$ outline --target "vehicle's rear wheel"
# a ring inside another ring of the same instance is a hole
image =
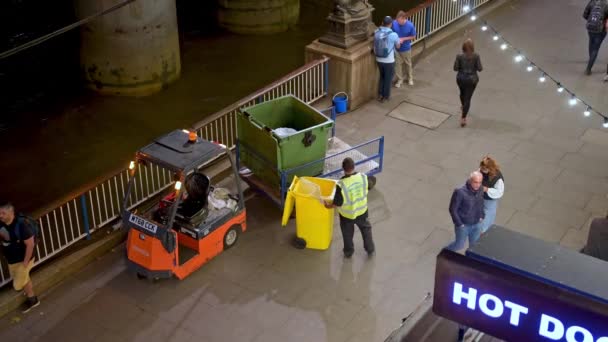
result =
[[[234,225],[227,231],[224,237],[223,242],[224,246],[224,250],[226,250],[234,246],[238,240],[241,230],[240,226],[236,225]]]

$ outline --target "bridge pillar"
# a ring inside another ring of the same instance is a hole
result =
[[[147,0],[134,2],[94,20],[81,28],[81,66],[87,87],[101,94],[136,96],[145,96],[156,92],[167,87],[169,83],[179,78],[181,69],[179,43],[175,0]],[[75,0],[76,14],[82,18],[101,11],[117,4],[121,0]]]
[[[300,0],[218,0],[218,21],[220,26],[225,29],[232,32],[242,34],[271,34],[286,31],[289,27],[294,25],[298,22],[300,11]]]

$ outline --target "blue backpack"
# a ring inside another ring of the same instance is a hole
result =
[[[33,235],[35,244],[39,242],[39,236],[40,228],[38,222],[34,219],[21,213],[17,215],[17,222],[15,232],[16,236],[19,241],[23,241],[22,236],[22,228],[24,224],[28,224],[32,230]]]
[[[389,46],[389,36],[392,31],[383,31],[379,29],[375,32],[374,39],[374,52],[376,56],[380,58],[384,58],[388,57],[393,50],[394,47]]]

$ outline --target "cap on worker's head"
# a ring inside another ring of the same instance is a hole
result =
[[[384,16],[383,23],[385,26],[389,24],[392,24],[393,20],[390,16],[386,16],[385,18]]]
[[[343,170],[347,172],[353,171],[355,167],[355,164],[352,158],[348,157],[344,159],[342,163]]]

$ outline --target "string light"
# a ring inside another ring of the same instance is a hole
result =
[[[518,53],[513,57],[516,64],[524,61],[528,64],[526,67],[526,72],[531,72],[537,69],[540,73],[538,80],[539,83],[544,84],[549,78],[557,87],[557,92],[561,94],[565,92],[570,95],[568,99],[568,105],[571,107],[575,107],[580,101],[584,106],[583,116],[588,117],[594,113],[603,119],[602,124],[603,127],[608,129],[608,116],[605,115],[593,109],[591,105],[580,99],[571,91],[567,89],[557,80],[549,75],[537,65],[518,50],[511,43],[501,36],[499,32],[485,21],[482,21],[481,30],[485,32],[488,31],[492,32],[492,40],[500,43],[500,49],[504,51],[510,48],[516,51]],[[474,13],[472,13],[470,19],[474,21],[479,17]],[[466,13],[471,9],[467,4],[462,8]]]
[[[464,13],[465,12],[469,12],[470,8],[470,7],[469,5],[465,5],[463,8]]]
[[[583,113],[583,114],[585,117],[589,117],[591,114],[591,108],[588,106],[586,110]]]

